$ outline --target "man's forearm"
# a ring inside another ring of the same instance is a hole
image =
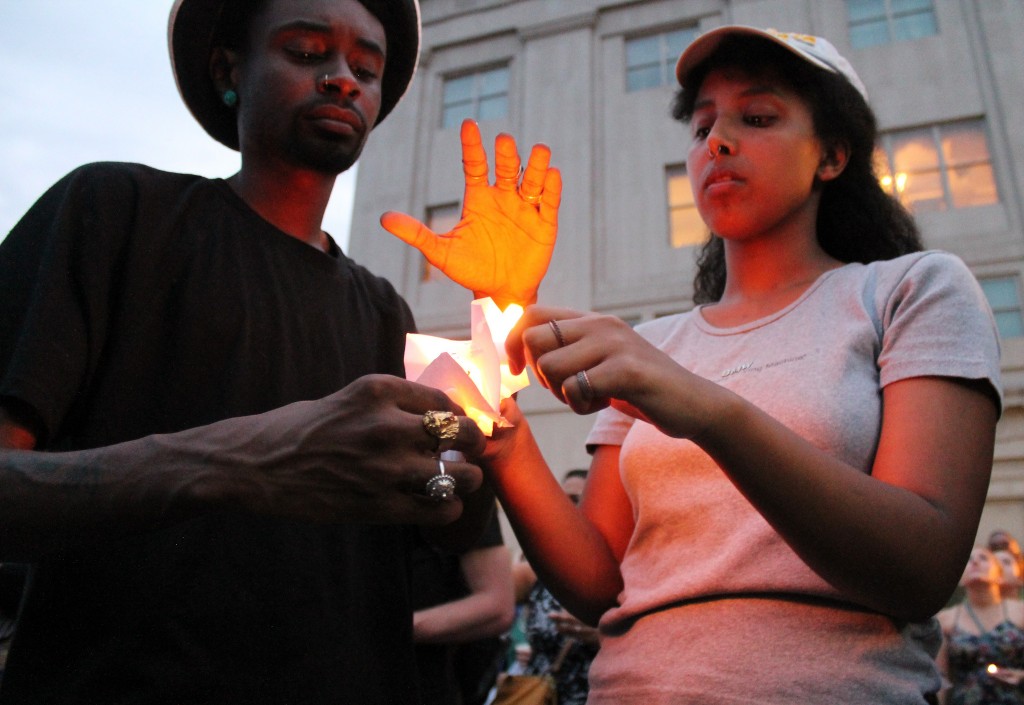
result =
[[[205,471],[186,451],[174,459],[150,437],[99,449],[56,453],[28,451],[0,450],[0,560],[32,561],[45,554],[84,542],[102,541],[107,538],[161,527],[179,520],[195,509],[199,495],[192,490]]]

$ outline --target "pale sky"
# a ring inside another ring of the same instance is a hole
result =
[[[167,51],[167,21],[172,0],[0,0],[0,241],[42,193],[73,168],[92,161],[133,161],[162,169],[218,177],[227,177],[238,169],[238,155],[207,136],[182,103],[174,83]],[[323,225],[341,244],[347,243],[355,169],[341,175]]]

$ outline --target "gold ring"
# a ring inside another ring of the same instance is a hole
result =
[[[524,168],[521,163],[520,164],[516,172],[513,176],[498,176],[496,171],[496,175],[495,186],[507,191],[518,191],[518,186],[520,178],[524,172]]]
[[[533,205],[537,205],[541,202],[542,198],[541,194],[533,195],[529,195],[523,192],[523,191],[520,187],[518,194],[523,200],[529,204]]]
[[[432,410],[425,413],[422,418],[423,427],[427,433],[438,441],[435,451],[442,452],[451,448],[458,435],[459,427],[459,419],[453,412]],[[446,443],[448,447],[442,448]]]

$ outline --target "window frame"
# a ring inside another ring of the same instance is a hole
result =
[[[511,66],[509,62],[502,62],[454,72],[443,76],[440,99],[440,129],[458,128],[464,119],[472,119],[481,122],[492,120],[504,119],[509,116],[511,104],[511,87],[512,83]],[[471,78],[472,83],[468,100],[448,102],[448,89],[454,82]],[[480,118],[480,104],[497,97],[504,97],[505,106],[504,115]],[[504,92],[484,93],[482,84],[484,75],[504,71]],[[464,105],[468,107],[468,111],[460,116],[454,123],[449,123],[448,118],[450,109]]]
[[[1013,339],[1024,338],[1024,298],[1022,298],[1022,290],[1020,277],[1015,275],[995,275],[997,276],[978,277],[979,284],[992,311],[1001,339]],[[989,294],[989,290],[985,287],[986,283],[998,284],[1003,283],[1010,283],[1013,287],[1015,294],[1015,305],[996,306]],[[1002,322],[1007,314],[1016,314],[1015,330],[1008,335],[1004,330]]]
[[[940,34],[940,29],[934,0],[927,0],[927,7],[923,8],[904,10],[893,10],[893,0],[878,0],[883,3],[882,13],[855,20],[851,16],[852,3],[857,0],[846,0],[848,36],[854,49],[862,49],[905,41],[912,41],[929,36],[936,36]],[[919,15],[930,15],[934,32],[923,35],[911,34],[900,28],[902,20]],[[871,41],[864,43],[858,39],[857,28],[873,25],[881,25],[884,20],[885,30],[885,41]]]
[[[695,24],[683,26],[624,37],[623,44],[623,68],[624,92],[629,93],[674,86],[676,81],[675,72],[675,65],[684,46],[678,51],[670,50],[668,39],[670,35],[685,33],[690,35],[686,47],[700,35],[699,27]],[[631,65],[629,61],[630,45],[635,42],[649,41],[656,38],[658,45],[658,56],[657,65],[659,73],[659,80],[657,84],[632,85],[630,78],[636,70],[656,66],[653,62],[642,64]]]
[[[697,246],[702,246],[708,239],[708,229],[701,218],[692,194],[692,190],[686,162],[666,164],[664,170],[668,244],[673,249],[680,249]],[[691,212],[696,214],[697,220],[704,226],[698,238],[679,238],[679,244],[677,244],[676,232],[674,225],[677,219],[672,216],[680,212]],[[673,202],[672,195],[674,190],[672,182],[674,178],[682,177],[686,181],[685,190],[689,195],[687,201]]]
[[[884,157],[885,175],[881,176],[882,181],[887,177],[898,181],[900,175],[921,175],[933,173],[929,170],[901,171],[896,169],[894,145],[901,137],[914,133],[927,131],[931,146],[936,156],[936,170],[942,189],[942,207],[934,210],[938,212],[948,212],[1002,204],[998,175],[994,162],[987,122],[983,117],[929,124],[913,127],[890,130],[879,135],[875,158]],[[951,174],[955,169],[974,168],[987,165],[996,197],[989,202],[956,206],[957,194],[951,181]],[[976,125],[977,133],[983,142],[987,158],[951,164],[943,148],[943,137],[951,131]],[[898,198],[908,210],[914,211],[914,202],[908,202],[900,195],[903,189],[883,184],[883,188]]]

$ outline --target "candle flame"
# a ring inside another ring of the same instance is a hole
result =
[[[475,300],[471,306],[471,339],[466,342],[419,334],[407,334],[405,365],[407,378],[443,391],[467,413],[488,437],[492,434],[494,426],[504,427],[509,423],[499,414],[500,402],[530,384],[525,371],[516,376],[511,373],[504,345],[505,339],[523,313],[522,307],[512,304],[503,313],[490,298]]]

